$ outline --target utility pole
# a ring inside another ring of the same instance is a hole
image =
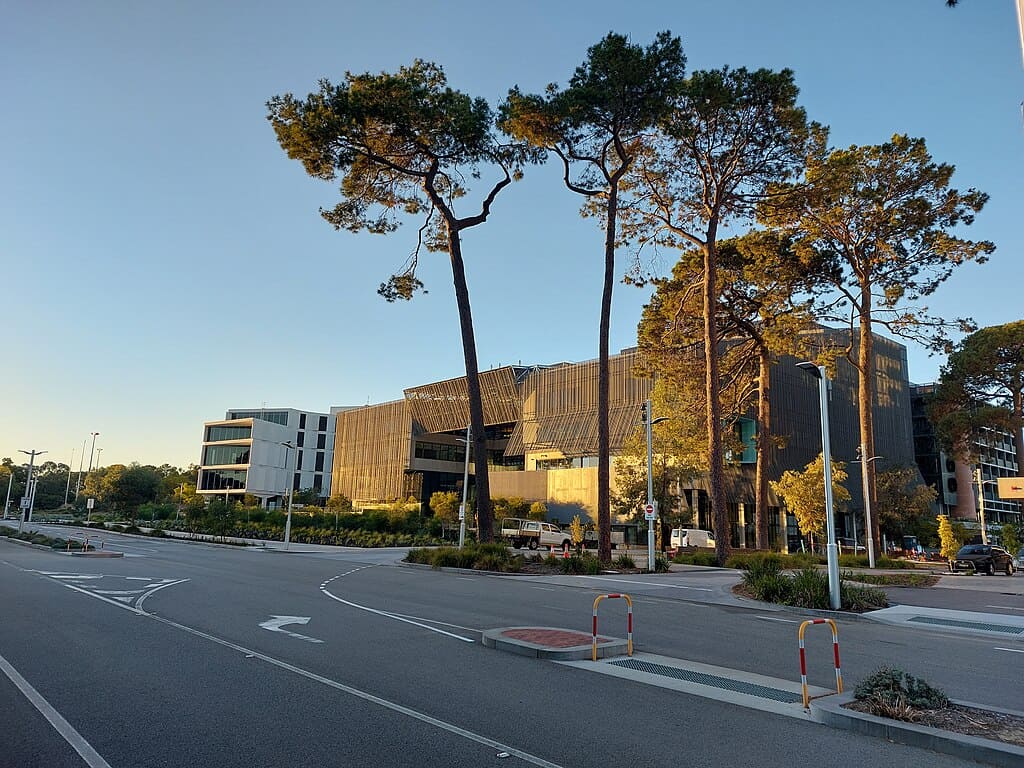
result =
[[[29,495],[26,497],[22,497],[22,504],[19,505],[19,512],[17,516],[17,531],[19,535],[25,523],[25,510],[29,509],[29,522],[32,522],[32,507],[36,500],[36,496],[33,492],[32,483],[32,471],[35,467],[36,463],[36,457],[41,456],[47,452],[41,451],[31,450],[33,451],[18,451],[29,457],[29,479],[25,481],[25,492]],[[27,499],[29,503],[27,507],[25,503]]]
[[[7,492],[3,515],[3,519],[7,518],[14,474],[13,465],[7,469],[9,469],[9,479]]]

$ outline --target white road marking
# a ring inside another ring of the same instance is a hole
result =
[[[427,630],[469,643],[475,642],[474,640],[421,623],[423,621],[432,621],[429,619],[423,619],[416,621],[399,614],[387,612],[365,606],[343,599],[327,590],[326,586],[335,580],[367,568],[373,567],[373,565],[365,565],[337,575],[321,583],[320,590],[323,594],[334,600],[352,607],[402,622],[411,624]],[[445,623],[433,621],[432,623],[443,624]]]
[[[458,576],[457,579],[462,580],[476,581],[478,579],[471,577],[464,577]]]
[[[993,648],[996,650],[1017,653],[1024,653],[1024,649],[1015,649],[1000,647]]]
[[[469,627],[423,617],[405,614],[391,613],[391,616],[418,620],[421,621],[442,626],[445,626],[472,632],[482,633],[483,630],[477,628]]]
[[[111,768],[110,764],[101,757],[76,729],[31,686],[4,657],[0,655],[0,668],[21,692],[36,708],[81,757],[90,768]]]
[[[150,596],[156,592],[167,587],[187,582],[190,579],[180,579],[176,580],[165,580],[161,583],[148,591],[139,599],[136,605],[141,612],[144,601]]]
[[[186,632],[240,652],[247,658],[258,658],[272,665],[361,699],[485,746],[508,753],[540,768],[564,768],[559,765],[448,722],[325,677],[275,658],[163,617],[112,601],[107,598],[68,584],[67,587],[131,612]],[[89,763],[90,768],[111,768],[106,762]]]
[[[707,592],[714,591],[710,588],[705,588],[682,585],[662,583],[646,582],[628,579],[619,579],[608,577],[580,576],[579,578],[632,584],[648,586],[652,586],[666,588],[685,589],[697,591],[703,591]]]
[[[108,590],[94,589],[92,591],[98,594],[115,595],[131,595],[140,594],[145,591],[141,589],[137,590]]]
[[[272,615],[271,619],[260,623],[259,626],[270,631],[284,634],[294,638],[314,643],[323,643],[324,641],[288,630],[282,629],[282,626],[289,624],[299,624],[303,625],[308,624],[310,617],[290,616]]]
[[[1008,610],[1013,610],[1024,611],[1024,608],[1020,607],[1009,606],[991,605],[987,605],[984,607],[1001,609]]]
[[[153,579],[149,577],[135,577],[129,576],[127,577],[123,577],[127,580],[152,581]]]
[[[555,591],[553,588],[534,586],[531,585],[531,588],[543,591]]]
[[[764,616],[756,616],[756,618],[768,621],[782,622],[787,623],[798,623],[798,621],[796,620],[774,617]]]

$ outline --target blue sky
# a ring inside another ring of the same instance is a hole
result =
[[[66,463],[91,431],[98,431],[103,464],[133,461],[185,465],[198,459],[202,423],[235,406],[289,406],[312,410],[399,398],[404,386],[457,376],[464,371],[450,271],[444,254],[427,254],[421,274],[430,293],[392,306],[376,296],[376,286],[404,262],[412,247],[414,225],[386,237],[335,232],[317,213],[338,200],[334,186],[311,179],[279,149],[266,118],[265,100],[283,92],[306,95],[322,76],[335,81],[353,72],[392,70],[419,57],[442,64],[453,87],[497,103],[515,83],[530,92],[566,80],[591,45],[612,29],[645,44],[663,28],[681,36],[691,70],[731,66],[793,68],[809,117],[831,126],[834,145],[879,143],[897,132],[925,137],[935,159],[957,165],[954,185],[988,191],[992,200],[966,234],[995,241],[998,249],[988,264],[964,266],[929,302],[931,311],[991,325],[1021,319],[1021,202],[1024,78],[1013,0],[967,0],[952,11],[940,0],[675,0],[671,2],[433,2],[206,2],[144,3],[10,2],[0,26],[0,77],[6,104],[0,128],[0,273],[5,365],[0,378],[0,458],[32,447]],[[579,219],[577,198],[564,190],[554,166],[537,168],[499,197],[490,222],[464,237],[480,367],[596,358],[603,237],[595,221]],[[647,291],[619,284],[613,302],[612,349],[631,347]],[[910,345],[910,375],[917,381],[933,380],[942,361]]]

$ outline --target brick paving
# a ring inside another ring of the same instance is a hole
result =
[[[593,635],[564,630],[539,628],[520,628],[503,631],[501,636],[554,648],[566,648],[592,644]],[[598,644],[611,642],[611,639],[598,636]]]

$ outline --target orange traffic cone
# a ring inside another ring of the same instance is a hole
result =
[[[550,545],[550,549],[549,556],[552,557],[556,557],[555,549],[554,545]]]
[[[564,548],[563,551],[563,559],[569,559],[570,557],[570,553],[568,548]]]

